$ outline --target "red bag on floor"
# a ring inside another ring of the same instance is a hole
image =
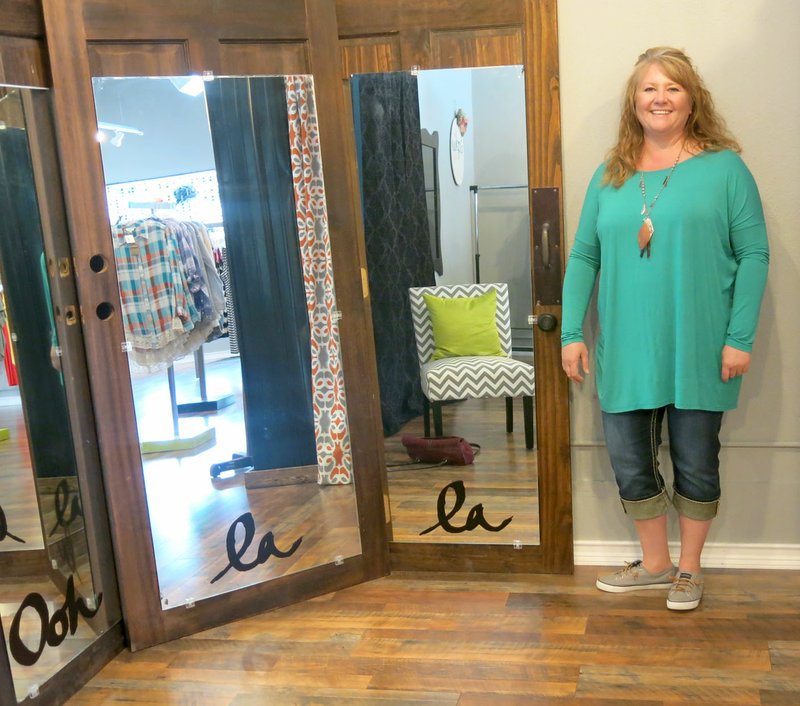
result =
[[[410,458],[416,462],[437,463],[455,465],[468,465],[473,463],[476,450],[480,448],[477,444],[472,444],[461,437],[453,436],[431,437],[419,437],[411,435],[405,435],[400,439]]]

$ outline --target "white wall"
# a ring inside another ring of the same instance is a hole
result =
[[[455,184],[451,170],[449,144],[451,124],[457,110],[461,107],[468,116],[472,115],[472,89],[471,72],[467,70],[436,70],[419,72],[418,83],[421,128],[439,133],[439,167],[443,274],[436,277],[437,285],[461,284],[474,281],[471,242],[471,232],[469,186],[475,182],[475,169],[474,130],[468,129],[464,137],[465,160],[463,182],[459,185]]]
[[[622,88],[638,55],[647,47],[666,44],[683,48],[695,61],[720,110],[744,148],[743,156],[760,186],[771,243],[771,267],[751,369],[744,380],[738,409],[726,415],[723,427],[722,475],[723,495],[719,516],[710,533],[707,556],[720,547],[728,547],[731,565],[750,543],[768,565],[770,554],[800,569],[800,480],[800,250],[800,44],[796,37],[800,22],[800,3],[795,0],[702,0],[604,0],[558,0],[566,238],[571,247],[587,182],[615,137]],[[604,447],[596,396],[591,384],[572,390],[574,509],[576,557],[581,559],[581,545],[632,540],[636,537],[621,511]]]
[[[474,129],[476,158],[475,163],[475,182],[478,186],[501,185],[523,185],[517,190],[479,190],[478,229],[480,245],[480,270],[482,282],[508,282],[511,311],[511,324],[515,347],[532,347],[532,329],[527,323],[527,316],[532,313],[529,234],[528,173],[524,74],[521,67],[511,66],[473,69],[473,102],[474,118],[470,127]]]
[[[520,67],[510,67],[421,71],[418,77],[421,127],[439,134],[439,169],[442,216],[442,242],[444,273],[437,277],[437,284],[454,284],[474,281],[474,249],[472,241],[472,207],[470,185],[497,185],[522,184],[523,188],[511,191],[483,191],[479,193],[480,282],[504,281],[509,284],[513,332],[515,345],[531,347],[531,333],[526,318],[532,312],[530,279],[529,218],[527,191],[527,167],[524,76]],[[455,185],[449,159],[450,124],[459,107],[467,114],[469,124],[465,137],[465,169],[462,185]]]

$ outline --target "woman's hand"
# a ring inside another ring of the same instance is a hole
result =
[[[721,378],[723,382],[727,382],[732,378],[740,376],[748,371],[751,357],[750,353],[725,345],[722,350],[721,365]],[[563,359],[563,350],[562,352],[562,361]]]
[[[582,342],[575,342],[563,346],[561,350],[562,367],[569,379],[580,384],[585,380],[581,373],[581,367],[585,375],[589,373],[589,358],[587,346]]]

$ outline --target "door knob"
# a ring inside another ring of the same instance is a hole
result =
[[[552,314],[546,313],[539,315],[532,315],[528,317],[529,324],[538,326],[541,330],[546,332],[554,330],[557,325],[557,318]]]

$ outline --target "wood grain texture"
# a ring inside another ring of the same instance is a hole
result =
[[[199,40],[204,36],[216,41],[220,38],[231,40],[296,40],[306,38],[304,8],[302,0],[194,0],[190,3],[155,0],[138,0],[134,2],[120,2],[116,0],[81,0],[84,10],[86,36],[89,40],[128,39],[138,41],[143,38],[160,39],[174,39],[180,37],[189,37]]]
[[[352,38],[341,39],[340,44],[342,63],[342,77],[346,82],[353,74],[397,71],[401,69],[400,46],[399,38],[395,35]]]
[[[306,41],[290,42],[239,40],[221,40],[219,44],[220,65],[225,67],[225,73],[237,75],[266,75],[307,74],[309,70]]]
[[[374,34],[387,31],[407,30],[417,28],[474,28],[522,24],[525,10],[525,0],[494,0],[490,2],[466,2],[462,0],[372,0],[368,2],[361,0],[335,0],[340,36],[354,36]]]
[[[48,86],[50,82],[45,48],[41,39],[22,37],[12,37],[0,35],[0,84],[6,84],[20,86],[28,86],[40,88]]]
[[[559,323],[554,331],[545,332],[534,326],[534,354],[537,373],[536,410],[537,429],[548,431],[539,438],[539,475],[541,502],[540,507],[545,570],[560,572],[569,571],[573,561],[572,492],[570,446],[569,396],[567,380],[562,371],[560,357],[560,306],[542,306],[535,301],[533,314],[553,314]],[[556,0],[538,0],[525,3],[525,40],[526,104],[535,108],[528,113],[528,154],[534,156],[529,161],[529,187],[561,187],[560,99],[558,89],[558,49]],[[531,245],[533,271],[535,255],[532,238]],[[536,277],[533,281],[534,300],[536,300]],[[563,215],[563,202],[559,208]]]
[[[12,36],[42,38],[44,34],[44,27],[42,15],[41,3],[37,0],[0,0],[0,34]]]
[[[186,41],[164,41],[158,42],[142,41],[113,42],[109,41],[88,42],[89,61],[91,76],[96,77],[137,76],[182,76],[190,73],[188,47]]]
[[[522,26],[508,28],[437,31],[431,31],[431,48],[434,65],[440,68],[523,64],[523,47]]]
[[[136,653],[121,653],[68,703],[72,706],[125,703],[177,703],[243,705],[336,704],[486,706],[545,704],[552,706],[662,706],[682,704],[721,706],[800,703],[800,633],[793,624],[800,610],[800,572],[719,570],[706,571],[706,595],[699,609],[681,615],[666,610],[664,591],[619,595],[601,593],[594,588],[595,568],[579,567],[573,576],[400,573]]]

